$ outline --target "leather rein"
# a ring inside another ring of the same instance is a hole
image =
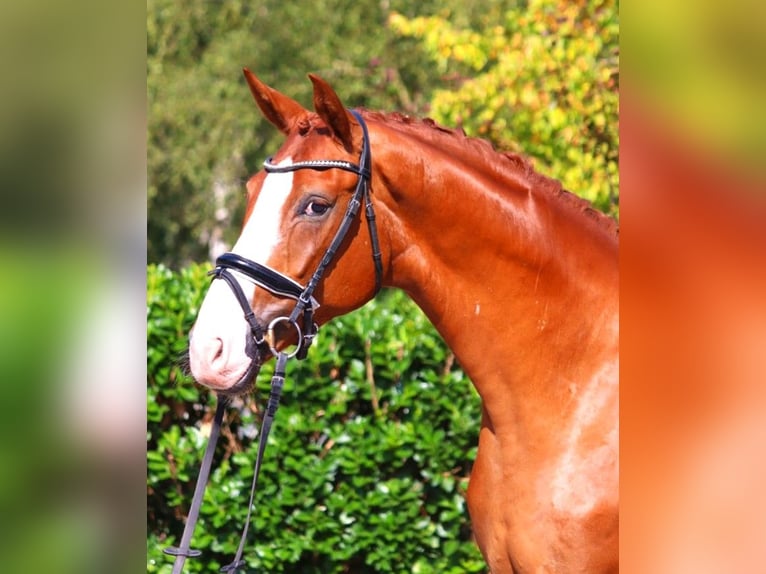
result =
[[[332,241],[306,286],[267,266],[231,252],[222,254],[216,261],[216,268],[210,272],[214,279],[222,279],[228,284],[243,310],[245,318],[250,327],[252,339],[256,346],[267,349],[277,359],[267,405],[262,421],[246,520],[236,555],[232,563],[221,568],[221,572],[236,573],[247,564],[242,558],[252,514],[254,497],[267,440],[282,394],[287,360],[291,358],[304,359],[318,331],[313,315],[319,304],[313,296],[314,291],[321,280],[327,267],[331,263],[364,203],[375,271],[375,294],[381,289],[383,270],[374,210],[371,198],[371,153],[367,125],[358,111],[349,110],[362,128],[363,138],[362,148],[358,164],[342,160],[313,160],[298,162],[288,166],[274,165],[269,157],[263,164],[267,173],[282,173],[308,169],[318,170],[339,169],[356,174],[358,178],[356,188],[347,206],[346,211]],[[182,574],[186,558],[199,556],[201,552],[190,548],[191,540],[203,499],[225,410],[229,400],[226,395],[220,394],[208,442],[199,473],[192,502],[179,546],[164,549],[165,554],[176,556],[172,574]],[[244,274],[257,285],[278,296],[294,299],[296,303],[290,315],[274,318],[265,329],[258,322],[240,284],[230,270]],[[280,323],[286,323],[296,331],[297,341],[295,349],[289,353],[277,350],[274,330]]]

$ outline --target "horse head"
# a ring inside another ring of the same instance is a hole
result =
[[[297,344],[297,351],[305,351],[319,324],[359,307],[373,297],[380,285],[382,269],[370,198],[371,162],[367,129],[360,114],[347,110],[334,90],[319,77],[312,75],[314,112],[304,109],[299,103],[271,88],[245,69],[245,76],[255,101],[266,119],[287,137],[282,147],[265,164],[265,168],[247,181],[247,205],[242,231],[231,252],[218,259],[215,278],[206,295],[190,337],[189,357],[192,374],[199,383],[223,393],[240,393],[249,389],[262,364],[274,354]],[[363,226],[355,210],[367,202],[368,227]]]

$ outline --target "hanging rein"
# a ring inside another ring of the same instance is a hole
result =
[[[304,359],[318,331],[313,315],[319,304],[312,295],[327,268],[332,261],[364,202],[375,270],[375,293],[381,289],[383,270],[375,217],[371,196],[371,152],[367,127],[361,115],[356,110],[349,110],[362,128],[363,138],[362,148],[358,164],[342,160],[309,160],[286,166],[272,164],[271,157],[264,162],[264,170],[269,173],[281,173],[307,169],[319,170],[340,169],[358,175],[357,185],[341,222],[330,245],[306,286],[267,266],[230,252],[217,257],[215,269],[210,273],[214,279],[222,279],[228,284],[242,308],[254,342],[258,347],[265,348],[277,359],[271,383],[270,395],[262,422],[246,521],[233,563],[221,568],[222,572],[235,573],[247,564],[242,558],[252,513],[254,497],[267,440],[281,398],[287,360],[291,358]],[[189,548],[207,483],[225,409],[228,403],[227,397],[219,395],[216,411],[207,447],[201,465],[192,502],[179,546],[166,548],[164,553],[175,556],[173,574],[182,574],[186,557],[198,557],[202,552]],[[278,296],[294,299],[296,304],[289,316],[281,316],[272,320],[265,329],[259,324],[239,283],[230,270],[244,274],[257,285]],[[274,330],[282,322],[295,329],[297,337],[296,348],[290,353],[277,350]]]

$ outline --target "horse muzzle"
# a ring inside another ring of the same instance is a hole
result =
[[[189,367],[192,375],[198,383],[219,393],[230,394],[241,394],[251,389],[263,363],[271,357],[271,353],[258,344],[249,336],[232,338],[205,334],[196,328],[191,332],[189,350]]]

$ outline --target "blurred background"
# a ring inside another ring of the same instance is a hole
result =
[[[3,202],[0,211],[0,512],[3,524],[0,545],[0,570],[7,572],[138,572],[143,568],[143,515],[145,462],[145,343],[146,179],[145,12],[143,5],[123,2],[107,4],[86,0],[63,3],[33,0],[25,3],[5,2],[0,5],[0,187]]]
[[[163,263],[175,269],[206,260],[227,242],[241,206],[241,181],[278,145],[279,135],[261,125],[239,75],[245,64],[281,90],[308,104],[308,70],[325,76],[349,104],[426,115],[533,156],[536,166],[620,218],[622,250],[622,541],[625,572],[762,572],[766,557],[764,386],[765,266],[764,257],[764,8],[757,2],[646,2],[620,5],[618,53],[614,51],[617,23],[612,3],[425,2],[319,3],[161,2],[33,1],[0,5],[2,80],[0,87],[0,365],[0,507],[5,527],[0,546],[2,572],[139,572],[146,565],[146,262]],[[586,103],[564,106],[572,92]],[[545,58],[562,58],[566,66],[557,68]],[[612,113],[619,98],[619,129]]]
[[[762,572],[766,563],[766,386],[766,297],[766,131],[766,126],[765,7],[755,2],[651,2],[621,4],[622,90],[620,96],[621,256],[621,558],[626,572]]]

